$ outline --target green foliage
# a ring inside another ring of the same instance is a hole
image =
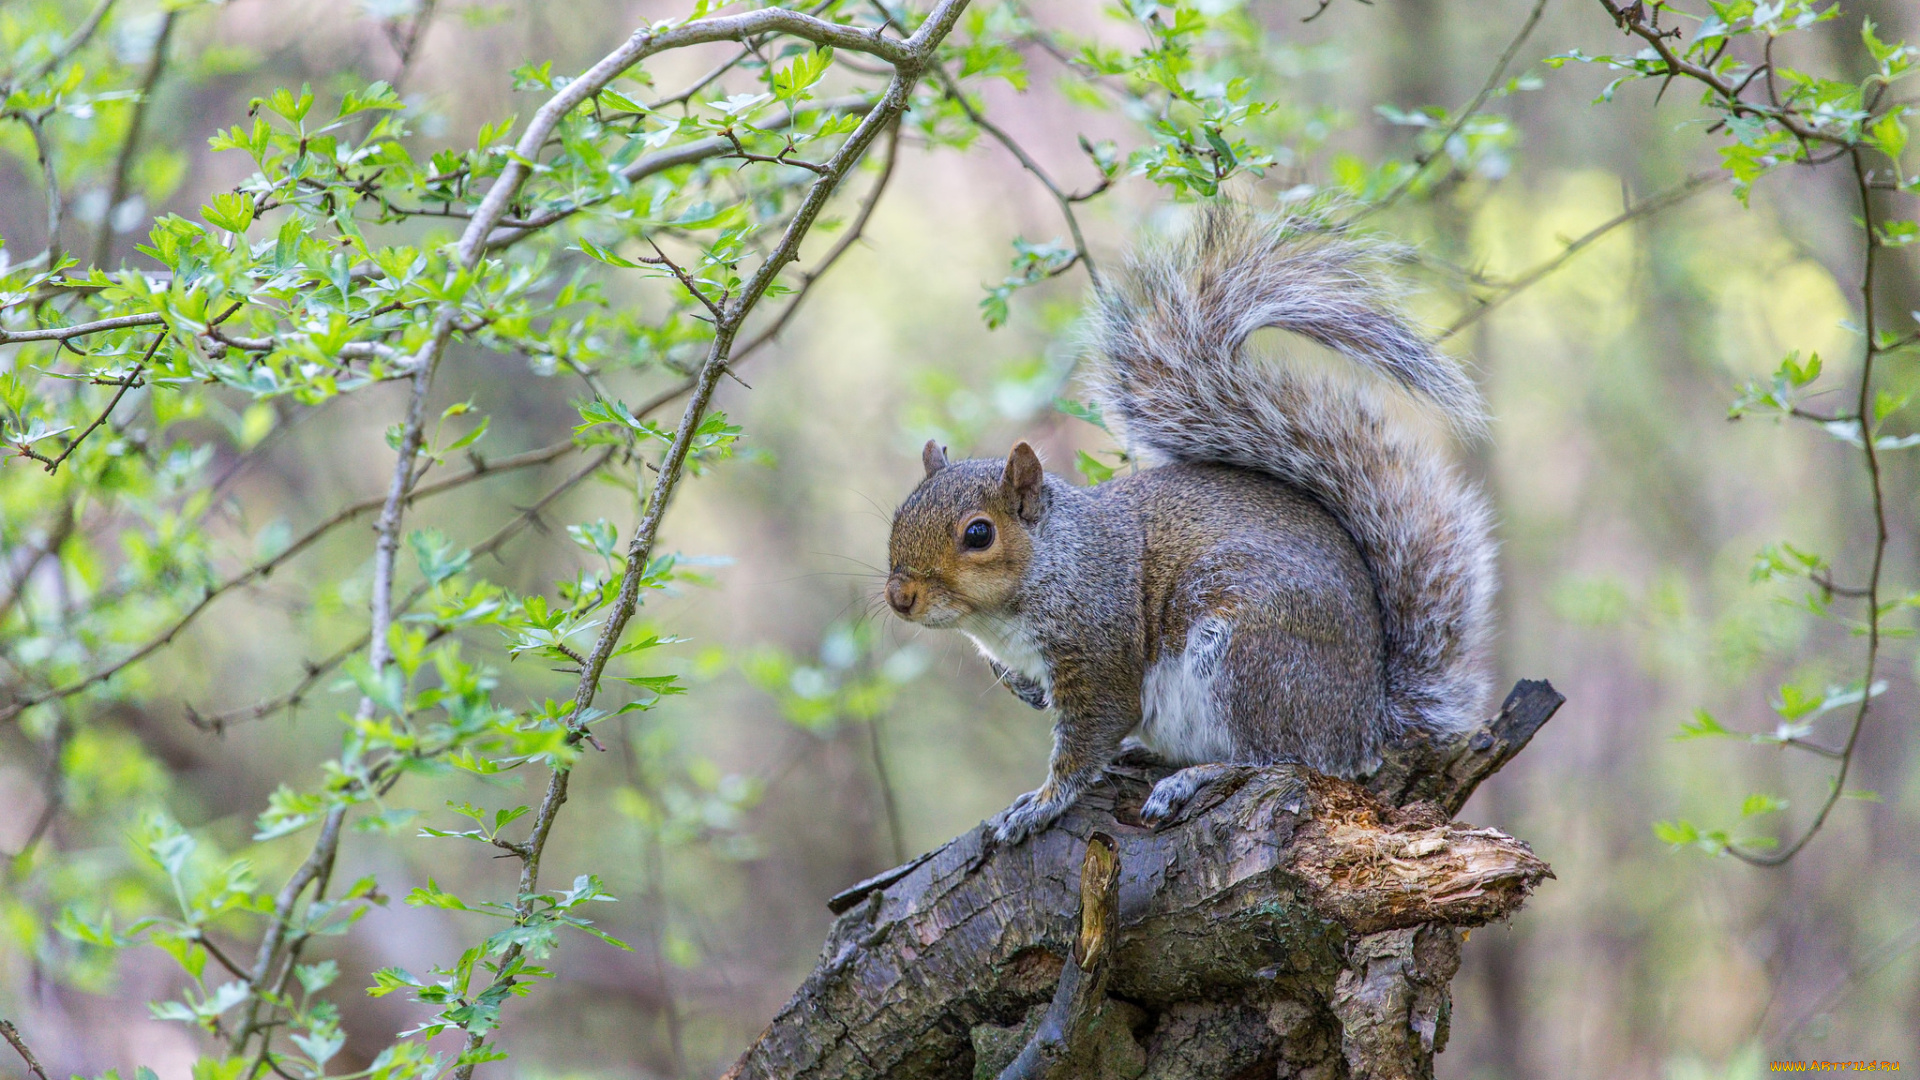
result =
[[[1805,583],[1795,606],[1813,616],[1838,623],[1864,642],[1863,676],[1850,686],[1813,691],[1794,683],[1781,684],[1771,705],[1780,718],[1771,733],[1740,733],[1699,709],[1677,738],[1740,738],[1753,743],[1801,750],[1837,763],[1826,798],[1797,839],[1784,845],[1772,836],[1733,840],[1726,830],[1700,830],[1686,821],[1660,824],[1655,831],[1662,841],[1774,866],[1791,858],[1820,830],[1845,788],[1857,740],[1873,699],[1887,688],[1877,676],[1882,643],[1913,635],[1913,628],[1888,621],[1912,602],[1892,595],[1883,579],[1887,534],[1882,454],[1920,445],[1920,434],[1887,434],[1886,425],[1906,408],[1909,398],[1876,385],[1876,360],[1920,343],[1920,334],[1890,328],[1873,285],[1880,250],[1903,246],[1920,233],[1920,221],[1884,218],[1870,193],[1875,185],[1906,193],[1920,193],[1920,179],[1905,174],[1906,118],[1915,106],[1891,92],[1915,73],[1920,47],[1881,41],[1871,20],[1861,19],[1859,35],[1871,64],[1858,78],[1834,77],[1791,67],[1775,58],[1788,54],[1775,44],[1842,17],[1840,6],[1800,0],[1708,0],[1702,12],[1665,2],[1622,6],[1603,0],[1618,25],[1648,46],[1634,55],[1586,56],[1576,51],[1554,58],[1554,67],[1572,60],[1603,65],[1619,73],[1600,93],[1607,102],[1628,82],[1684,80],[1702,90],[1701,106],[1716,119],[1709,131],[1722,132],[1721,167],[1744,204],[1757,183],[1784,165],[1846,167],[1859,197],[1856,242],[1867,270],[1859,301],[1862,356],[1857,378],[1841,397],[1852,409],[1818,409],[1813,403],[1834,399],[1821,380],[1828,367],[1817,354],[1788,353],[1769,380],[1748,382],[1730,404],[1729,419],[1761,415],[1810,423],[1859,452],[1876,520],[1873,550],[1860,585],[1837,582],[1830,558],[1784,542],[1763,548],[1753,564],[1753,581]],[[1784,801],[1751,795],[1741,806],[1742,819],[1786,808]],[[1847,718],[1837,740],[1816,730],[1821,717],[1842,711]]]
[[[378,1054],[366,1076],[424,1079],[503,1057],[492,1037],[577,948],[624,947],[588,914],[613,898],[591,870],[558,891],[537,885],[538,851],[562,803],[508,786],[541,773],[552,791],[616,734],[629,759],[611,806],[657,856],[755,857],[745,823],[765,780],[727,774],[663,720],[659,705],[732,668],[810,737],[883,720],[928,662],[917,646],[890,648],[870,623],[834,624],[812,657],[773,648],[688,658],[657,600],[709,582],[703,560],[634,543],[642,527],[601,517],[567,521],[557,499],[588,479],[618,487],[640,521],[665,511],[678,476],[700,477],[738,455],[746,432],[699,397],[759,345],[742,327],[778,329],[832,262],[790,262],[808,229],[844,247],[882,196],[895,149],[855,143],[887,85],[873,60],[788,36],[757,40],[712,83],[664,98],[644,63],[594,90],[523,151],[527,125],[580,77],[541,60],[512,73],[526,108],[447,134],[387,82],[361,78],[266,90],[207,143],[238,184],[176,200],[188,157],[134,127],[148,62],[165,79],[235,72],[249,59],[199,33],[150,58],[114,44],[130,17],[117,8],[88,36],[79,5],[36,1],[0,14],[0,152],[23,178],[51,159],[56,208],[124,188],[118,205],[66,219],[40,252],[0,251],[0,654],[9,675],[0,720],[50,752],[66,816],[102,852],[124,838],[126,854],[79,859],[43,840],[14,859],[0,908],[11,940],[58,980],[103,987],[124,949],[157,948],[176,965],[175,989],[151,1013],[204,1035],[195,1080],[321,1076],[347,1043],[331,993],[403,994],[427,1014]],[[1275,40],[1237,3],[1125,1],[1094,31],[1050,26],[1031,4],[976,2],[934,55],[940,69],[912,86],[899,145],[952,153],[1014,152],[1061,209],[1060,229],[1012,241],[1006,272],[978,304],[990,329],[1031,319],[1066,344],[1074,311],[1048,282],[1101,271],[1076,214],[1126,183],[1172,203],[1269,190],[1289,210],[1352,226],[1391,207],[1502,180],[1522,148],[1501,103],[1541,84],[1531,73],[1501,74],[1465,109],[1402,103],[1376,107],[1407,144],[1369,160],[1330,145],[1358,121],[1301,91],[1306,80],[1341,70],[1338,54]],[[315,709],[335,749],[282,782],[234,828],[196,816],[124,716],[174,691],[147,669],[231,590],[259,582],[348,523],[375,524],[343,580],[300,597],[317,654],[302,684],[232,715],[191,718],[217,732],[337,690],[350,707]],[[1851,159],[1906,193],[1912,106],[1897,96],[1920,56],[1860,26],[1872,69],[1849,81],[1758,62],[1767,43],[1837,17],[1837,7],[1733,0],[1688,15],[1665,3],[1648,9],[1688,22],[1670,50],[1586,58],[1619,74],[1601,95],[1696,64],[1725,169],[1743,199],[1780,165]],[[405,499],[339,508],[302,535],[252,514],[233,476],[318,409],[392,385],[418,398],[383,431]],[[302,956],[307,943],[346,934],[389,898],[374,877],[343,884],[325,877],[342,832],[407,844],[430,872],[404,903],[457,917],[473,934],[440,968],[355,973]],[[1106,430],[1096,409],[1056,397],[1076,358],[1067,344],[962,378],[927,372],[908,426],[964,445],[997,421],[1056,409]],[[1859,454],[1911,448],[1905,397],[1864,385],[1857,414],[1830,410],[1840,362],[1794,353],[1737,393],[1730,416],[1809,420]],[[1869,661],[1864,679],[1803,676],[1777,687],[1772,731],[1751,733],[1700,710],[1678,735],[1828,752],[1833,718],[1860,717],[1885,686]],[[1107,139],[1078,138],[1077,185],[1046,175],[987,115],[978,89],[992,81],[1023,90],[1049,80]],[[407,521],[420,499],[548,452],[569,474],[535,504],[498,509],[483,539]],[[1879,642],[1915,598],[1878,593],[1858,617],[1828,555],[1780,542],[1760,552],[1753,578],[1801,590],[1796,607]],[[474,388],[489,356],[539,379],[579,380],[569,431],[527,431],[523,416],[485,414]],[[558,524],[582,562],[541,582],[492,578],[492,556],[518,532]],[[1583,626],[1616,625],[1633,614],[1626,590],[1608,580],[1569,579],[1551,602]],[[1737,855],[1775,842],[1675,820],[1654,827],[1662,843]],[[528,875],[489,894],[442,882],[499,858]],[[1882,217],[1861,223],[1866,251],[1911,245],[1920,222]],[[1920,336],[1871,317],[1861,328],[1868,358],[1912,349]],[[655,949],[671,964],[697,963],[699,948],[664,916]],[[814,11],[826,21],[879,27],[872,5],[833,0]],[[1794,809],[1780,796],[1747,794],[1737,811],[1752,826]],[[1132,464],[1110,449],[1075,456],[1089,484]],[[499,224],[461,244],[464,230],[512,182]],[[113,259],[121,219],[138,221],[138,267]],[[703,0],[658,33],[735,12]],[[204,4],[174,4],[165,18],[205,29]],[[674,422],[659,411],[691,389],[700,405]],[[448,1031],[466,1036],[456,1059],[425,1044]],[[427,408],[436,371],[459,401]],[[389,596],[391,620],[365,620],[373,596]],[[893,37],[920,19],[890,8]]]

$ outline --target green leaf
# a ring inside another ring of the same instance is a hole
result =
[[[374,971],[375,985],[366,990],[369,997],[382,997],[402,987],[419,989],[424,985],[415,977],[400,967],[389,967]]]
[[[205,220],[216,227],[232,233],[243,233],[252,222],[254,216],[253,201],[244,195],[233,193],[223,193],[214,196],[211,202],[203,208],[202,215]]]
[[[1101,462],[1085,451],[1076,451],[1075,468],[1087,479],[1088,485],[1097,485],[1110,479],[1114,476],[1116,469]]]
[[[1673,736],[1675,742],[1707,737],[1730,737],[1738,734],[1723,726],[1709,713],[1704,709],[1695,709],[1692,720],[1683,722],[1679,732]]]

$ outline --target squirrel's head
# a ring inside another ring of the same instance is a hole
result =
[[[982,458],[949,463],[943,448],[930,440],[922,452],[926,476],[894,515],[889,550],[888,604],[904,619],[932,627],[947,627],[972,614],[1000,611],[1011,602],[1033,552],[1030,530],[1038,523],[1045,503],[1044,472],[1035,451],[1025,441],[1016,445],[1004,462]]]

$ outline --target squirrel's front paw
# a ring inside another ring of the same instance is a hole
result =
[[[1059,789],[1050,783],[1035,791],[1022,794],[1006,809],[989,821],[988,826],[999,843],[1006,845],[1016,844],[1031,834],[1044,830],[1065,813],[1077,796],[1078,792]]]

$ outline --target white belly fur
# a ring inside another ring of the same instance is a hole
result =
[[[1142,721],[1135,736],[1155,754],[1173,764],[1186,765],[1233,761],[1234,745],[1214,692],[1214,682],[1231,636],[1231,626],[1220,618],[1198,620],[1190,629],[1185,647],[1180,654],[1163,656],[1146,673],[1142,688]]]
[[[1009,621],[980,616],[973,616],[961,621],[959,628],[971,638],[984,655],[1005,667],[1034,681],[1050,692],[1052,687],[1050,668],[1032,635],[1023,627]]]

